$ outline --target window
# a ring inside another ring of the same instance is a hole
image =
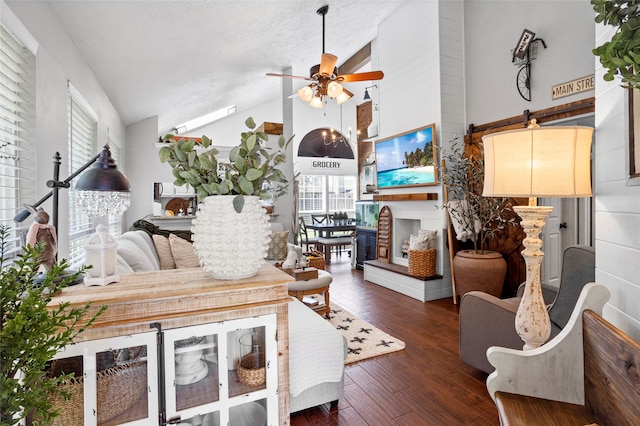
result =
[[[108,230],[111,236],[115,238],[121,235],[122,231],[122,215],[111,215],[111,213],[108,217]],[[113,160],[119,165],[120,163],[121,142],[117,139],[109,129],[108,136],[108,142]]]
[[[300,215],[307,216],[311,214],[320,214],[326,212],[325,201],[325,176],[317,176],[301,175],[299,179],[299,211]]]
[[[355,205],[357,186],[357,178],[354,176],[330,176],[308,175],[301,175],[299,178],[299,215],[304,217],[307,223],[311,223],[311,214],[323,214],[337,212],[335,211],[346,212],[351,217],[355,217]]]
[[[72,174],[95,156],[97,151],[97,118],[88,105],[69,82],[69,100],[68,104],[69,124],[69,166],[68,173]],[[87,216],[77,204],[77,194],[72,189],[69,193],[69,235],[68,262],[71,267],[77,267],[83,263],[85,255],[85,248],[86,238],[95,232],[96,222]]]
[[[356,176],[328,176],[328,185],[329,189],[328,194],[328,198],[329,212],[342,211],[347,212],[350,217],[355,217],[355,205],[357,186]]]
[[[27,229],[24,225],[16,225],[13,219],[25,203],[33,203],[36,197],[35,184],[35,176],[36,152],[32,134],[35,120],[34,100],[35,96],[35,56],[7,27],[0,25],[0,224],[10,227],[4,259],[15,257],[23,243],[19,235],[26,235]]]

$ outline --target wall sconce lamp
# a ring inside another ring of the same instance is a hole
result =
[[[525,290],[516,315],[515,325],[517,333],[525,343],[523,350],[536,349],[549,338],[551,329],[549,317],[542,294],[540,278],[542,261],[544,254],[541,250],[542,242],[539,235],[553,207],[537,206],[536,197],[588,197],[592,195],[591,185],[590,158],[593,128],[580,126],[556,126],[540,127],[533,120],[527,129],[494,133],[483,136],[485,167],[483,196],[512,197],[529,197],[529,206],[514,206],[514,209],[521,218],[526,237],[522,244],[526,247],[522,253],[527,267]]]
[[[369,88],[377,88],[377,85],[373,85],[365,88],[365,91],[363,99],[366,101],[369,100],[371,100],[371,98],[368,91]]]
[[[88,171],[81,176],[75,188],[79,197],[79,204],[85,213],[90,217],[97,217],[112,214],[120,215],[130,206],[130,185],[128,180],[118,169],[113,159],[108,145],[104,145],[103,150],[63,181],[59,181],[59,175],[61,160],[59,152],[54,153],[54,163],[53,179],[47,182],[47,187],[52,188],[50,192],[35,203],[31,207],[36,208],[53,196],[52,226],[58,229],[59,192],[60,188],[70,188],[72,180],[86,170]],[[32,213],[26,208],[13,217],[16,223],[21,223]]]

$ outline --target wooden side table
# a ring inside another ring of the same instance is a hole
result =
[[[322,270],[318,270],[318,278],[307,280],[303,280],[292,282],[288,284],[288,293],[302,302],[305,295],[320,294],[324,295],[324,314],[328,319],[330,311],[330,304],[329,287],[332,281],[332,276],[329,272]],[[318,310],[318,312],[322,312],[323,310]]]

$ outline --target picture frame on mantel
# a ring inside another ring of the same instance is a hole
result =
[[[631,88],[628,89],[629,95],[629,149],[628,153],[629,163],[629,171],[630,181],[633,181],[633,184],[640,184],[640,90]]]

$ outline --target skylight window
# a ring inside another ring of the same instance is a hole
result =
[[[210,113],[197,118],[186,122],[175,127],[175,134],[183,134],[226,117],[236,112],[236,105],[232,105],[220,109]]]

